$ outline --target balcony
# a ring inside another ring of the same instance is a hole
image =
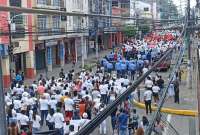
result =
[[[61,1],[60,2],[58,5],[54,5],[53,0],[47,0],[44,2],[40,2],[45,0],[37,0],[36,7],[34,8],[45,9],[60,10],[61,7],[65,7],[63,6],[64,4],[63,0]]]
[[[23,25],[16,25],[15,33],[14,31],[12,34],[12,38],[15,39],[21,38],[25,38],[25,26]]]
[[[66,33],[65,28],[52,28],[46,29],[48,28],[44,29],[39,28],[37,32],[37,39],[40,40],[46,40],[50,39],[61,38],[66,37]]]

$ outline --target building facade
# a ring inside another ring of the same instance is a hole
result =
[[[66,37],[66,18],[63,17],[59,15],[35,15],[34,18],[34,22],[36,26],[35,32],[37,33],[35,36],[35,41],[34,39],[33,43],[35,47],[35,66],[36,70],[48,69],[47,70],[52,72],[53,68],[53,67],[60,66],[64,66],[65,63],[64,58],[64,51],[65,53],[64,46],[64,40]],[[33,2],[34,8],[41,9],[55,10],[59,11],[61,10],[65,10],[65,1],[63,0],[38,0]]]
[[[10,71],[15,70],[13,71],[19,72],[23,72],[27,78],[33,78],[35,74],[34,59],[34,55],[33,36],[31,35],[25,34],[26,32],[27,31],[31,33],[33,32],[33,27],[32,29],[33,24],[33,20],[32,15],[26,15],[26,18],[25,16],[21,14],[17,14],[13,12],[7,13],[9,12],[1,12],[0,15],[1,20],[0,23],[0,28],[1,32],[5,33],[9,33],[9,23],[11,26],[15,26],[13,29],[12,33],[16,33],[20,32],[20,34],[12,34],[9,38],[9,35],[1,36],[0,38],[0,42],[4,49],[5,54],[3,54],[2,59],[3,79],[4,87],[9,87],[10,85],[11,80],[10,75]],[[32,6],[32,0],[25,0],[27,1],[19,0],[0,0],[0,4],[6,6],[13,6],[31,8]],[[13,48],[13,57],[11,61],[10,58],[8,54],[8,45],[9,45],[12,44]]]
[[[87,48],[88,42],[88,35],[89,37],[88,28],[88,17],[74,16],[68,16],[67,19],[67,30],[69,33],[68,35],[67,33],[67,38],[65,40],[65,61],[66,63],[74,61],[76,61],[82,57],[82,56],[85,57],[86,60],[87,57],[86,53],[87,55],[88,46]],[[88,0],[67,0],[66,8],[67,12],[72,12],[88,14],[89,10],[88,5]],[[85,51],[82,51],[83,50]]]
[[[20,73],[24,73],[26,78],[34,79],[38,71],[45,69],[49,71],[52,71],[54,67],[62,67],[69,62],[76,61],[85,54],[87,54],[88,39],[89,32],[88,31],[88,17],[67,16],[53,15],[39,15],[19,14],[4,12],[0,12],[0,29],[2,33],[9,33],[8,25],[10,20],[12,20],[11,30],[13,25],[15,29],[10,39],[8,34],[6,35],[0,36],[0,49],[2,56],[3,73],[4,87],[6,88],[10,87],[11,77],[10,71],[13,70]],[[0,5],[9,6],[14,6],[30,8],[42,9],[72,12],[88,13],[88,0],[1,0]],[[8,53],[8,47],[11,41],[13,48],[13,59],[11,62]],[[83,56],[87,59],[87,55]]]
[[[111,26],[111,19],[107,18],[101,18],[93,17],[89,17],[89,45],[90,43],[89,49],[88,49],[90,53],[93,52],[95,52],[95,50],[97,47],[98,44],[98,49],[99,51],[104,50],[110,48],[111,48],[111,46],[109,42],[111,33],[108,31]],[[89,5],[89,13],[94,14],[111,15],[112,13],[111,6],[112,0],[90,0]]]

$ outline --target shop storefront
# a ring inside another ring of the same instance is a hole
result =
[[[45,52],[45,47],[44,43],[38,43],[40,44],[36,44],[35,47],[35,64],[36,70],[41,70],[46,68]]]

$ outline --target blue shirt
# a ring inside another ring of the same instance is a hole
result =
[[[119,128],[121,130],[126,130],[128,125],[128,115],[124,113],[120,113],[119,118],[118,116]]]
[[[142,59],[145,60],[147,59],[147,56],[146,55],[142,55]]]
[[[115,69],[118,71],[121,70],[121,66],[119,62],[118,61],[115,65]]]
[[[136,64],[132,63],[129,63],[128,68],[129,71],[135,71],[136,69]]]
[[[137,68],[140,68],[138,69],[143,68],[144,64],[144,61],[142,60],[138,60],[137,63]]]
[[[17,74],[15,79],[17,80],[15,81],[22,81],[22,76],[19,74]]]
[[[151,53],[150,51],[147,55],[147,60],[149,60],[150,62],[151,58]]]
[[[121,70],[126,70],[127,69],[127,65],[125,63],[121,63]]]
[[[113,69],[113,64],[111,63],[107,63],[107,67],[106,65],[107,69]]]
[[[103,66],[106,67],[106,66],[108,62],[109,61],[103,61]]]

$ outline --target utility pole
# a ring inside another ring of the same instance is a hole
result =
[[[9,66],[10,76],[10,80],[12,78],[11,75],[12,70],[12,66],[14,66],[13,61],[13,50],[12,37],[11,25],[11,21],[8,21],[8,25],[9,37],[9,44],[8,48],[9,60]]]
[[[191,63],[192,65],[191,60],[191,50],[190,35],[190,30],[187,28],[186,31],[185,43],[187,47],[188,51],[188,69],[187,76],[188,88],[191,89],[192,89],[192,73],[191,68],[192,70],[191,65],[192,67]],[[188,28],[190,25],[190,0],[188,0],[187,3],[187,15],[188,19],[187,19],[188,21],[187,26]]]
[[[0,126],[1,124],[0,129],[0,135],[7,135],[7,131],[6,118],[5,105],[4,94],[3,83],[3,79],[2,75],[3,76],[2,72],[2,68],[0,68],[0,98],[1,96],[0,101]],[[2,67],[2,63],[1,62],[2,58],[1,55],[1,51],[0,53],[0,67]]]
[[[96,24],[96,40],[95,38],[96,46],[96,57],[98,61],[99,57],[99,51],[98,53],[99,49],[98,41],[98,37],[99,27],[98,29],[99,25],[99,22],[98,21],[99,17],[97,17],[95,22]],[[99,0],[96,0],[96,13],[99,14]]]
[[[85,49],[84,37],[84,33],[83,32],[81,36],[81,40],[82,54],[82,69],[84,69],[85,64],[84,60],[85,62],[85,52],[86,54]],[[81,26],[82,31],[84,31],[84,26],[83,28],[84,22],[83,18],[82,17]]]

